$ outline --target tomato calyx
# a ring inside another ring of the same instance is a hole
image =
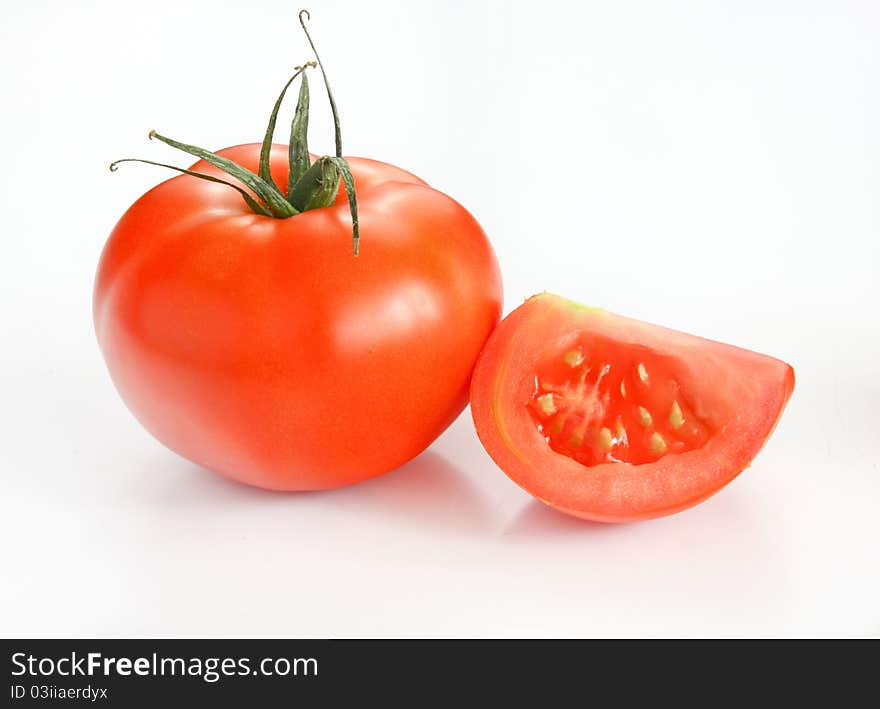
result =
[[[359,231],[355,185],[349,164],[342,156],[341,130],[337,107],[324,68],[305,23],[310,17],[308,10],[300,10],[299,21],[316,59],[297,67],[282,89],[273,107],[261,147],[258,173],[253,172],[235,162],[203,148],[174,140],[151,130],[148,136],[200,159],[219,169],[239,182],[242,186],[215,176],[168,164],[139,158],[125,158],[111,162],[110,171],[116,171],[120,163],[137,162],[168,168],[190,176],[226,185],[238,191],[249,208],[258,215],[271,218],[286,219],[312,209],[327,207],[334,203],[341,182],[345,185],[352,221],[353,253],[356,257],[359,252]],[[334,156],[323,156],[311,163],[307,140],[310,97],[306,69],[316,67],[320,68],[333,115],[336,151]],[[290,131],[288,187],[285,194],[273,178],[270,169],[270,156],[278,113],[288,89],[299,76],[300,91]]]

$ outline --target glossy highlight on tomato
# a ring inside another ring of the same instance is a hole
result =
[[[794,372],[788,364],[767,356],[580,305],[549,293],[530,298],[499,324],[481,354],[471,384],[472,415],[480,439],[499,467],[523,488],[547,504],[578,517],[607,522],[633,521],[673,513],[694,505],[721,489],[751,462],[773,430],[794,388]]]
[[[356,186],[360,226],[360,255],[352,255],[352,220],[343,184],[333,204],[281,219],[254,213],[232,188],[185,174],[163,182],[136,201],[116,225],[101,256],[94,291],[94,321],[98,340],[114,383],[128,407],[156,438],[187,459],[236,480],[274,490],[308,490],[338,487],[385,473],[421,453],[457,416],[467,403],[469,379],[478,353],[501,315],[501,277],[493,251],[480,225],[459,203],[402,169],[374,160],[347,158]],[[224,149],[218,153],[255,172],[259,169],[259,143]],[[274,145],[270,157],[272,177],[284,192],[288,186],[288,145]],[[203,174],[223,176],[214,166],[200,160],[191,168]]]

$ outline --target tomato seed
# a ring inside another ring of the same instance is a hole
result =
[[[667,445],[665,441],[662,436],[658,432],[654,432],[651,437],[650,442],[650,447],[652,452],[656,454],[660,454],[664,453],[667,449]]]
[[[556,413],[557,409],[555,403],[553,393],[547,393],[537,398],[537,401],[543,413],[548,416]]]
[[[684,418],[680,407],[676,399],[673,403],[669,415],[669,422],[673,429],[678,429],[684,424]]]
[[[584,360],[583,353],[579,350],[572,350],[566,353],[564,357],[564,362],[573,368],[579,366]]]

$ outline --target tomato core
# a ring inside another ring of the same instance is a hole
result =
[[[590,333],[575,333],[536,364],[534,371],[534,390],[527,407],[538,428],[551,448],[587,466],[616,462],[639,465],[656,461],[669,453],[680,453],[703,446],[713,433],[708,424],[698,417],[682,389],[677,374],[682,368],[675,358],[661,356],[648,348],[636,345],[626,345]]]

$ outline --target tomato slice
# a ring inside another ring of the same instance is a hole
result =
[[[625,522],[661,516],[683,510],[714,494],[747,467],[771,434],[794,388],[794,369],[772,357],[580,305],[550,293],[532,297],[503,320],[490,337],[479,358],[471,382],[471,411],[480,441],[501,469],[515,482],[543,502],[577,517],[608,522]]]

